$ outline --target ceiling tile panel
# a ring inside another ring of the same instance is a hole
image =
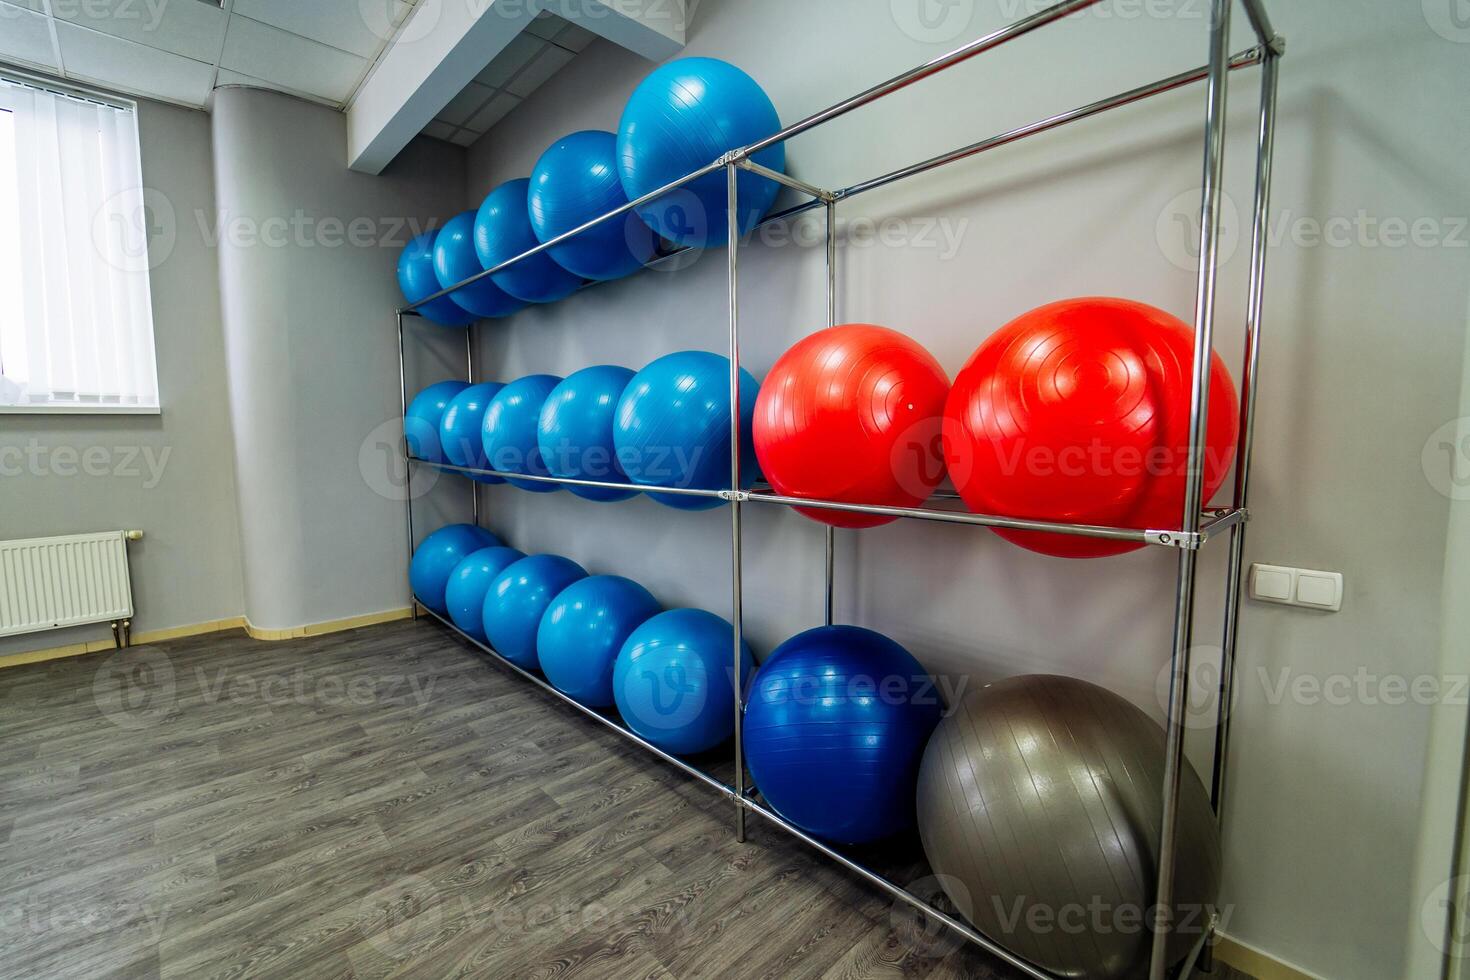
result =
[[[529,65],[506,86],[507,91],[524,99],[548,80],[575,57],[575,53],[553,45],[547,45],[532,61]]]
[[[235,14],[231,17],[220,66],[337,103],[345,102],[368,65],[366,59]]]
[[[481,133],[486,132],[495,125],[522,101],[517,97],[505,92],[501,92],[467,122],[467,127]]]
[[[10,60],[53,69],[57,67],[47,18],[16,6],[0,3],[0,57]]]
[[[364,58],[372,58],[391,35],[391,27],[396,24],[382,0],[373,5],[363,0],[235,0],[233,7],[234,13],[354,54]],[[396,8],[392,14],[401,14]]]
[[[201,105],[209,98],[215,70],[210,65],[63,22],[57,22],[56,29],[68,77],[192,105]]]
[[[544,40],[522,33],[512,40],[490,63],[475,80],[485,85],[495,88],[503,87],[512,77],[533,59],[546,44]]]
[[[146,0],[53,0],[52,10],[58,21],[136,42],[142,45],[212,64],[217,54],[228,16],[220,9],[198,0]]]
[[[437,118],[451,123],[457,126],[462,125],[474,114],[496,93],[494,89],[472,82],[437,114]]]
[[[44,13],[45,8],[45,4],[44,0],[3,0],[0,4],[0,20],[14,13],[4,10],[4,6],[16,6],[29,9],[36,12],[40,12]]]

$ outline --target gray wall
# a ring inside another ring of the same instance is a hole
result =
[[[272,630],[407,607],[407,544],[403,537],[401,494],[385,468],[401,431],[396,339],[391,311],[400,303],[393,270],[411,230],[445,220],[459,210],[464,184],[464,152],[444,142],[417,139],[381,177],[352,173],[345,164],[345,117],[334,111],[260,89],[219,89],[213,115],[216,178],[221,214],[244,231],[220,237],[219,262],[237,459],[245,615],[252,625]]]
[[[151,630],[238,616],[242,605],[231,432],[229,423],[217,265],[196,216],[215,212],[209,118],[203,113],[143,101],[138,107],[144,183],[166,197],[173,209],[177,240],[168,251],[166,234],[153,238],[151,284],[162,416],[0,416],[0,453],[9,474],[0,477],[0,539],[111,529],[142,528],[147,538],[131,546],[138,631]],[[0,644],[0,655],[110,637],[107,625],[13,638]],[[83,472],[75,457],[95,446],[106,450],[106,462]],[[39,449],[20,463],[13,450]],[[154,222],[167,222],[167,216],[155,213]]]
[[[1276,693],[1282,678],[1414,677],[1437,672],[1448,500],[1427,481],[1419,457],[1428,435],[1456,414],[1470,255],[1449,216],[1470,214],[1462,172],[1470,147],[1462,106],[1470,49],[1431,29],[1419,4],[1301,0],[1272,8],[1292,47],[1284,68],[1276,227],[1250,559],[1343,571],[1348,585],[1344,611],[1328,616],[1249,602],[1244,614],[1226,850],[1228,933],[1325,976],[1376,979],[1401,975],[1419,903],[1410,884],[1430,710],[1372,696],[1337,699]],[[1099,293],[1132,297],[1189,317],[1195,285],[1186,250],[1187,211],[1197,201],[1203,92],[1198,87],[1073,127],[844,206],[842,218],[909,221],[907,244],[843,243],[840,318],[886,323],[920,338],[953,374],[987,333],[1027,309],[1061,297]],[[909,523],[839,537],[838,618],[888,631],[934,669],[983,680],[1031,670],[1063,672],[1101,681],[1161,716],[1157,685],[1167,656],[1175,556],[1155,550],[1098,562],[1069,562],[1026,553],[984,532]],[[1203,62],[1206,4],[1128,5],[1136,16],[1081,15],[791,143],[792,172],[837,187]],[[949,38],[913,37],[891,13],[905,4],[707,0],[699,8],[687,54],[727,57],[760,79],[788,122],[1015,18],[1028,4],[979,3]],[[725,267],[719,252],[676,275],[648,272],[479,329],[485,376],[502,380],[608,362],[637,367],[673,348],[725,349]],[[667,604],[729,609],[728,514],[680,514],[643,499],[611,506],[499,488],[488,491],[486,523],[522,549],[563,552],[597,572],[622,572],[643,581]],[[554,137],[582,128],[614,129],[624,101],[650,65],[598,42],[470,151],[468,190],[473,203],[502,180],[523,176]],[[746,620],[760,654],[820,617],[820,528],[792,513],[748,507]],[[744,363],[759,377],[789,344],[825,323],[821,248],[758,244],[743,252]],[[1248,216],[1257,74],[1245,71],[1233,85],[1227,215]],[[1219,345],[1234,366],[1242,338],[1247,247],[1234,220],[1220,302]],[[1312,241],[1312,223],[1354,221],[1361,211],[1376,221],[1435,219],[1439,245],[1368,231],[1363,241]],[[1207,553],[1200,585],[1200,678],[1208,681],[1218,635],[1223,547]],[[928,221],[945,218],[961,240],[953,255],[920,241]],[[1209,710],[1198,711],[1191,752],[1207,760]],[[1241,19],[1234,47],[1250,43]],[[1177,5],[1173,16],[1140,16]]]

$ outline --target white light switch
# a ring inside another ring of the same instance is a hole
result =
[[[1250,596],[1257,600],[1334,612],[1340,610],[1343,596],[1343,578],[1341,573],[1262,564],[1257,563],[1251,566]]]

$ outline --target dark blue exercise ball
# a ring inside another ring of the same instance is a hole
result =
[[[483,446],[483,417],[490,401],[506,386],[499,383],[484,383],[468,386],[450,401],[442,416],[439,437],[444,457],[453,465],[478,469],[489,469]],[[506,481],[498,477],[476,474],[464,474],[473,480],[486,484],[501,484]]]
[[[527,208],[538,240],[547,242],[629,202],[619,178],[615,134],[599,131],[583,131],[561,138],[544,152],[532,172]],[[655,255],[658,238],[636,214],[628,213],[598,225],[548,251],[559,265],[581,278],[606,281],[625,277],[637,271]]]
[[[474,238],[476,211],[467,211],[450,220],[438,234],[433,251],[435,276],[442,290],[484,271],[477,257]],[[506,316],[524,307],[525,303],[506,293],[487,277],[450,294],[449,299],[465,311],[477,317],[496,318]]]
[[[618,709],[629,729],[667,752],[684,755],[710,750],[732,737],[734,727],[734,632],[731,623],[704,610],[680,609],[655,615],[629,634],[614,665],[613,692]],[[748,680],[754,670],[754,659],[747,645],[741,642],[742,678]]]
[[[770,98],[748,74],[726,62],[709,58],[684,58],[660,66],[639,85],[627,103],[618,128],[617,155],[623,189],[629,200],[637,199],[711,163],[727,152],[754,143],[781,130],[780,118]],[[698,247],[720,247],[728,242],[727,172],[721,168],[638,209],[640,215],[656,233],[675,244]],[[780,188],[775,182],[743,169],[737,178],[740,230],[749,232],[773,206]],[[754,155],[753,160],[769,169],[785,172],[785,143],[778,143]]]
[[[644,587],[624,577],[602,575],[585,578],[564,589],[546,610],[537,632],[537,649],[542,671],[554,686],[584,705],[606,707],[614,705],[613,674],[615,661],[627,637],[638,627],[662,610],[657,600]]]
[[[531,375],[508,384],[492,398],[485,412],[482,427],[483,448],[490,470],[544,477],[551,475],[542,456],[538,442],[539,415],[548,397],[562,379],[548,375]],[[546,493],[561,489],[557,483],[510,479],[512,486],[531,492]]]
[[[409,451],[415,458],[434,463],[454,462],[447,457],[441,440],[443,419],[452,401],[469,387],[465,382],[452,380],[438,383],[423,389],[411,402],[405,414],[405,433]]]
[[[726,490],[731,488],[730,455],[730,403],[729,358],[704,351],[684,351],[658,358],[633,377],[619,401],[614,436],[618,460],[633,483],[647,486]],[[741,487],[751,487],[759,474],[751,433],[759,383],[743,368],[740,373]],[[658,502],[683,510],[708,510],[722,505],[721,499],[702,496],[650,493]]]
[[[775,650],[758,672],[747,704],[743,727],[745,757],[755,784],[778,813],[807,832],[832,841],[851,844],[871,842],[914,827],[916,779],[927,741],[942,716],[942,705],[932,680],[919,662],[898,643],[873,631],[849,625],[816,628],[792,637]]]
[[[442,527],[425,538],[414,551],[410,567],[410,582],[413,593],[422,605],[441,615],[447,615],[445,592],[451,573],[469,554],[484,548],[501,546],[502,542],[493,534],[481,528],[466,523]]]
[[[570,375],[553,389],[541,409],[538,440],[542,459],[551,474],[562,478],[627,483],[630,479],[617,460],[613,429],[619,400],[635,372],[623,367],[604,365],[583,369]],[[625,500],[637,495],[636,491],[571,486],[570,492],[588,500],[610,502]]]
[[[416,303],[442,290],[434,269],[434,246],[438,232],[432,231],[413,238],[401,253],[397,268],[397,277],[402,294],[409,304]],[[469,325],[475,318],[446,296],[418,307],[416,311],[426,319],[444,326],[456,327]]]
[[[482,613],[483,627],[489,644],[506,659],[527,670],[539,669],[537,650],[537,631],[544,614],[558,594],[573,583],[586,577],[587,573],[580,565],[564,557],[539,553],[508,565],[492,582],[487,592]]]
[[[479,208],[474,225],[475,251],[484,269],[491,269],[539,245],[528,211],[529,179],[524,178],[504,183],[490,193]],[[530,303],[551,303],[571,295],[581,284],[581,278],[563,268],[547,252],[542,252],[491,276],[497,286],[512,296]]]
[[[485,548],[474,552],[461,561],[450,574],[445,591],[445,602],[450,619],[465,633],[482,642],[486,641],[482,618],[485,598],[492,583],[505,568],[527,556],[513,548],[500,546]]]

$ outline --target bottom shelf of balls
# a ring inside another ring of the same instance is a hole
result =
[[[980,932],[1038,967],[1059,975],[1116,978],[1137,976],[1149,957],[1165,748],[1164,731],[1138,707],[1097,685],[1061,676],[1027,675],[973,688],[966,677],[935,677],[908,649],[876,631],[854,626],[828,626],[804,631],[781,644],[760,662],[743,646],[744,713],[742,747],[751,778],[768,807],[792,826],[835,847],[888,847],[914,832],[951,906]],[[592,575],[570,559],[550,554],[525,555],[474,525],[449,525],[430,534],[412,556],[410,579],[417,601],[473,640],[607,719],[615,708],[627,730],[671,757],[695,756],[726,745],[734,736],[733,626],[714,613],[693,609],[666,610],[642,585],[617,575]],[[1188,765],[1182,779],[1171,962],[1182,961],[1210,926],[1221,873],[1220,840],[1205,786]]]
[[[989,525],[1009,541],[1042,554],[1078,559],[1114,555],[1153,544],[1176,545],[1190,462],[1193,330],[1166,312],[1130,300],[1093,297],[1060,301],[1028,312],[987,337],[951,383],[940,363],[917,342],[896,330],[866,323],[822,329],[800,341],[778,359],[762,383],[742,369],[739,373],[740,485],[748,490],[763,478],[772,490],[746,498],[795,506],[809,518],[840,527],[867,528],[905,517]],[[505,384],[449,381],[431,386],[411,400],[404,422],[410,454],[423,462],[459,468],[481,483],[507,482],[530,493],[561,490],[600,502],[624,501],[642,492],[677,510],[706,510],[725,503],[731,486],[731,372],[729,358],[706,351],[681,351],[658,358],[638,372],[612,364],[588,367],[565,378],[536,374]],[[1201,450],[1205,502],[1223,485],[1234,463],[1239,430],[1237,389],[1219,356],[1212,355],[1206,444]],[[929,503],[948,477],[965,509]]]

